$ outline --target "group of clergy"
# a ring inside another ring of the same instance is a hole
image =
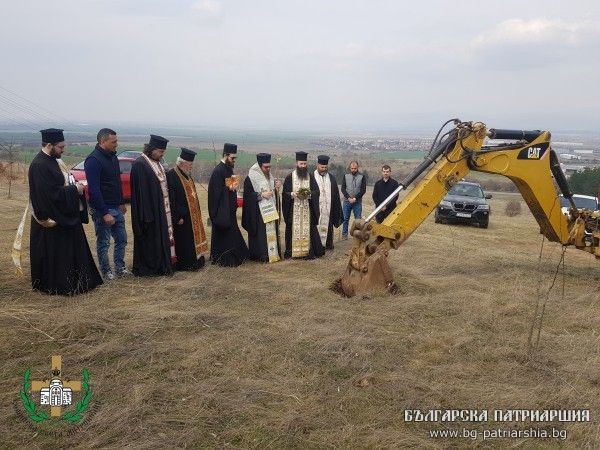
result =
[[[238,266],[247,259],[263,262],[273,263],[285,258],[316,258],[324,255],[326,249],[333,249],[333,228],[342,225],[342,211],[338,186],[334,176],[328,173],[329,156],[319,155],[316,171],[308,173],[307,152],[296,152],[296,167],[285,179],[283,184],[271,174],[271,154],[257,153],[257,162],[251,166],[244,182],[243,193],[242,227],[247,231],[248,239],[247,247],[238,226],[236,213],[239,178],[233,172],[237,156],[237,145],[225,144],[222,159],[212,173],[208,187],[208,208],[212,227],[211,242],[211,259],[214,264],[231,267]],[[280,217],[285,220],[285,250],[282,255],[280,235]]]
[[[272,264],[284,258],[315,258],[323,256],[326,249],[333,249],[333,230],[343,223],[339,189],[335,177],[328,172],[329,156],[319,155],[316,171],[308,173],[307,152],[296,152],[296,166],[282,183],[271,174],[271,154],[259,153],[244,182],[242,224],[248,235],[248,246],[239,229],[237,218],[237,192],[240,186],[240,177],[233,172],[237,156],[237,145],[225,143],[222,158],[211,174],[208,188],[208,211],[212,228],[210,257],[213,264],[230,267],[238,266],[248,259]],[[208,244],[192,170],[195,152],[183,147],[174,168],[166,172],[161,161],[169,140],[152,134],[141,155],[132,165],[130,176],[131,192],[131,217],[134,240],[132,273],[137,276],[169,275],[175,270],[198,270],[204,265]],[[84,184],[75,182],[61,158],[65,145],[63,129],[42,130],[42,149],[30,164],[29,181],[32,215],[30,241],[31,273],[33,289],[51,294],[74,295],[89,291],[103,282],[92,256],[82,225],[89,222]],[[285,250],[282,255],[279,226],[281,216],[285,221]]]
[[[240,176],[233,174],[237,156],[237,145],[226,143],[223,148],[222,159],[212,172],[208,186],[208,212],[212,229],[210,255],[213,264],[233,268],[248,260],[272,263],[285,258],[316,258],[324,255],[326,249],[333,249],[333,228],[342,224],[342,210],[338,186],[334,176],[328,173],[329,157],[320,155],[315,173],[308,173],[306,152],[296,152],[296,167],[285,179],[283,184],[271,174],[271,154],[259,153],[244,182],[243,197],[242,226],[248,233],[248,245],[244,240],[237,221],[237,192],[240,187]],[[183,147],[175,168],[165,174],[161,162],[168,141],[161,136],[151,135],[150,143],[146,144],[143,155],[132,165],[131,176],[132,197],[131,202],[134,243],[133,273],[140,276],[169,274],[174,270],[197,270],[205,264],[204,254],[209,251],[191,166],[196,153]],[[285,250],[282,256],[279,225],[281,216],[286,221]]]

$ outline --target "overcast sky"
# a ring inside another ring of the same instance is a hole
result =
[[[600,2],[589,0],[528,0],[480,1],[292,0],[1,0],[0,54],[3,58],[0,85],[75,121],[126,121],[205,126],[277,128],[336,128],[359,129],[429,127],[456,115],[464,120],[482,120],[495,127],[552,128],[600,131]]]

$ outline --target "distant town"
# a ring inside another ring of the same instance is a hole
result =
[[[336,138],[332,137],[311,140],[310,144],[315,148],[325,151],[334,151],[355,153],[413,151],[429,151],[433,138],[413,136],[402,138],[382,138],[376,137],[351,139],[343,137]],[[600,143],[596,140],[589,140],[581,142],[559,141],[553,142],[553,148],[558,154],[564,172],[568,176],[576,172],[580,172],[588,168],[595,168],[600,166]]]
[[[421,137],[412,137],[410,138],[358,138],[354,139],[342,138],[328,138],[311,141],[311,144],[318,148],[348,152],[352,152],[387,151],[391,152],[398,151],[425,151],[429,149],[433,140],[432,137],[425,138]]]

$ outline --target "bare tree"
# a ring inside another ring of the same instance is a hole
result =
[[[217,154],[214,142],[214,139],[212,139],[212,144],[214,156],[214,163],[216,164],[218,160]]]
[[[5,144],[0,144],[0,152],[3,160],[7,161],[7,172],[6,176],[8,181],[8,193],[7,198],[10,199],[11,197],[11,192],[13,176],[13,170],[14,166],[18,161],[18,150],[15,146],[12,140],[11,143],[7,145]]]

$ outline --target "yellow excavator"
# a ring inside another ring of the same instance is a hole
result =
[[[536,130],[527,131],[521,130],[488,129],[482,122],[463,122],[458,119],[451,119],[440,128],[427,156],[387,199],[378,206],[366,219],[354,221],[351,230],[353,246],[347,268],[340,281],[343,294],[350,297],[360,292],[383,287],[393,292],[396,288],[392,271],[387,260],[389,250],[398,248],[418,227],[436,207],[450,189],[471,171],[485,172],[506,176],[514,182],[540,226],[540,232],[550,241],[575,246],[600,258],[600,212],[578,209],[572,199],[572,195],[556,154],[550,146],[551,132]],[[402,191],[414,183],[418,182],[389,215],[379,225],[373,218]],[[562,214],[558,189],[571,205],[568,215]],[[486,138],[504,142],[492,145],[485,145]],[[445,133],[441,133],[449,124],[454,125]]]

